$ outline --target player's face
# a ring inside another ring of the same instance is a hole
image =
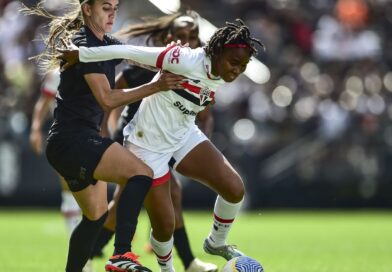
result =
[[[174,28],[172,35],[172,41],[182,40],[181,41],[182,44],[189,43],[189,47],[193,49],[198,47],[199,45],[200,47],[199,39],[198,34],[199,36],[199,32],[198,28],[184,27],[179,27],[175,29]]]
[[[226,82],[231,82],[235,80],[240,74],[244,72],[250,60],[251,56],[251,50],[248,48],[224,48],[223,52],[218,56],[213,59],[212,68],[212,72],[215,76],[219,76]]]
[[[91,22],[94,28],[104,33],[111,32],[115,21],[118,9],[119,1],[117,0],[96,0],[93,5],[86,8],[86,14]]]

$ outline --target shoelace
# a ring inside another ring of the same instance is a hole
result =
[[[224,246],[230,249],[234,249],[233,250],[237,248],[237,245],[226,245]]]
[[[123,258],[128,259],[139,265],[141,265],[141,264],[138,260],[139,256],[137,255],[132,252],[128,252],[124,254],[118,256],[119,258]],[[114,257],[116,257],[115,255]]]

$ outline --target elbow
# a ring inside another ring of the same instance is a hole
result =
[[[108,96],[101,98],[100,105],[104,112],[110,111],[115,108],[115,106],[112,100],[109,96]]]
[[[101,105],[101,106],[103,110],[103,111],[107,112],[111,110],[113,108],[108,105]]]
[[[101,104],[101,106],[103,110],[103,111],[107,112],[110,111],[115,108],[112,103],[108,102],[110,101],[105,101],[107,102]]]

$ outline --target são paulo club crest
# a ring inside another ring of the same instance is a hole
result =
[[[200,105],[203,105],[206,100],[210,97],[211,92],[209,88],[207,87],[205,87],[201,89],[199,95],[200,101]]]

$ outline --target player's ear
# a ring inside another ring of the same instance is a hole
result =
[[[91,6],[89,4],[85,4],[81,6],[83,13],[88,16],[91,16]]]

